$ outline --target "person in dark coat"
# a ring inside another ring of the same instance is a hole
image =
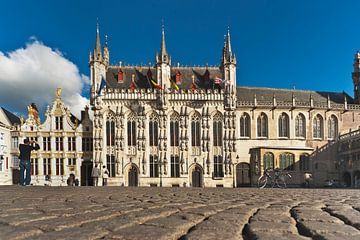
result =
[[[20,156],[19,154],[20,164],[19,162],[20,170],[20,185],[30,185],[31,179],[31,165],[30,161],[31,155],[31,151],[40,149],[39,144],[34,141],[29,141],[28,137],[27,139],[24,139],[24,144],[20,144],[19,146]],[[24,175],[25,172],[25,177]]]

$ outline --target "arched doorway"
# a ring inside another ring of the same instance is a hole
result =
[[[360,188],[360,171],[358,170],[359,171],[355,171],[354,174],[354,185],[352,185],[356,188]]]
[[[138,185],[138,171],[136,167],[132,165],[129,170],[128,173],[128,186],[131,187],[137,187]]]
[[[93,184],[92,178],[91,175],[92,170],[93,166],[93,162],[90,160],[86,159],[82,161],[81,168],[81,186],[92,186]]]
[[[343,181],[346,187],[351,187],[351,176],[349,172],[345,172],[343,175]]]
[[[199,166],[195,166],[195,167],[192,172],[192,179],[191,186],[194,187],[202,187],[202,170]]]
[[[237,164],[236,169],[236,186],[239,187],[246,187],[251,185],[250,167],[249,163],[246,163],[245,162]]]

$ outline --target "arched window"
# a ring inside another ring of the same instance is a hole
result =
[[[271,153],[268,152],[264,154],[263,157],[263,164],[264,170],[270,168],[274,168],[274,155]]]
[[[149,122],[149,145],[152,146],[158,146],[158,118],[157,114],[153,113],[150,115]]]
[[[278,131],[279,137],[289,137],[289,118],[287,114],[286,113],[282,113],[279,117],[278,122]]]
[[[249,114],[245,113],[240,117],[240,137],[250,137],[250,118]]]
[[[179,146],[179,115],[177,113],[173,113],[170,118],[170,146]]]
[[[192,146],[200,146],[201,133],[200,122],[201,117],[199,113],[197,113],[197,112],[193,114],[191,120],[191,136]]]
[[[149,158],[150,158],[149,162],[150,168],[150,177],[159,177],[159,168],[158,157],[155,155],[150,155]]]
[[[214,177],[224,177],[223,164],[222,156],[214,156]]]
[[[338,122],[336,116],[332,115],[331,115],[328,121],[328,138],[331,139],[335,139],[337,137],[338,127]]]
[[[136,117],[134,113],[131,113],[128,117],[127,127],[128,141],[128,146],[136,146]]]
[[[222,133],[223,125],[223,121],[221,113],[219,113],[219,112],[215,114],[213,118],[213,146],[222,146],[223,138]]]
[[[310,161],[309,154],[304,153],[304,155],[303,153],[300,157],[299,163],[300,162],[299,164],[301,172],[302,171],[309,171],[310,169]]]
[[[297,137],[301,137],[305,138],[306,136],[306,127],[305,116],[301,113],[297,115],[295,119],[295,136]]]
[[[318,114],[314,117],[313,122],[313,138],[323,138],[323,117],[322,119],[321,115]]]
[[[258,137],[267,137],[268,133],[268,126],[267,117],[265,113],[261,113],[259,117],[257,119],[257,133]]]
[[[294,155],[291,153],[282,153],[280,156],[280,169],[287,170],[294,170]]]
[[[113,114],[111,113],[110,112],[107,116],[106,125],[106,138],[107,146],[114,146],[115,142],[115,118]]]

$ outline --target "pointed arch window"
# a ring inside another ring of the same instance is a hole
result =
[[[281,153],[279,159],[280,157],[280,169],[285,170],[294,170],[294,155],[291,153]]]
[[[219,112],[215,114],[213,118],[213,146],[222,146],[223,144],[223,137],[222,133],[223,125],[223,120],[222,116]]]
[[[179,115],[177,113],[173,113],[170,118],[170,146],[179,146]]]
[[[158,116],[154,113],[153,112],[150,116],[149,121],[149,145],[152,146],[158,146],[158,120],[159,122]]]
[[[268,169],[269,168],[274,168],[274,155],[272,153],[268,152],[264,154],[263,159],[263,166],[264,170]]]
[[[313,122],[313,138],[315,138],[319,139],[323,138],[323,119],[321,115],[318,114],[314,117]]]
[[[306,136],[306,127],[305,116],[301,113],[297,115],[295,119],[295,135],[296,137],[300,137],[305,138]]]
[[[328,138],[331,139],[335,139],[337,137],[338,127],[338,122],[336,116],[332,115],[331,115],[328,121]]]
[[[259,117],[257,119],[257,133],[258,137],[267,137],[268,135],[268,122],[267,117],[265,113],[261,113]]]
[[[194,113],[191,119],[191,142],[192,146],[197,147],[201,146],[200,145],[201,135],[200,121],[201,117],[199,113],[195,112],[197,113]]]
[[[150,166],[150,177],[154,178],[155,177],[159,177],[159,168],[158,157],[155,155],[151,155],[149,156],[150,160],[149,162]]]
[[[213,176],[216,177],[224,177],[223,164],[223,160],[222,156],[218,155],[219,156],[214,156],[214,171]]]
[[[128,142],[128,146],[136,146],[136,115],[133,113],[131,113],[128,117],[127,126]]]
[[[289,137],[289,118],[287,114],[286,113],[282,113],[279,117],[278,122],[278,131],[279,137]]]
[[[250,137],[250,118],[249,114],[245,113],[240,117],[240,137]]]
[[[106,140],[107,146],[114,146],[115,142],[115,118],[113,114],[111,113],[110,112],[107,116],[106,125]]]

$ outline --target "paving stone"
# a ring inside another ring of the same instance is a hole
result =
[[[88,187],[69,188],[65,187],[32,187],[26,188],[15,186],[0,186],[0,239],[161,239],[281,239],[310,239],[311,237],[321,239],[360,239],[359,225],[360,221],[360,205],[358,201],[359,192],[354,190],[320,189],[260,189],[244,188],[240,189],[192,188],[160,188]]]

